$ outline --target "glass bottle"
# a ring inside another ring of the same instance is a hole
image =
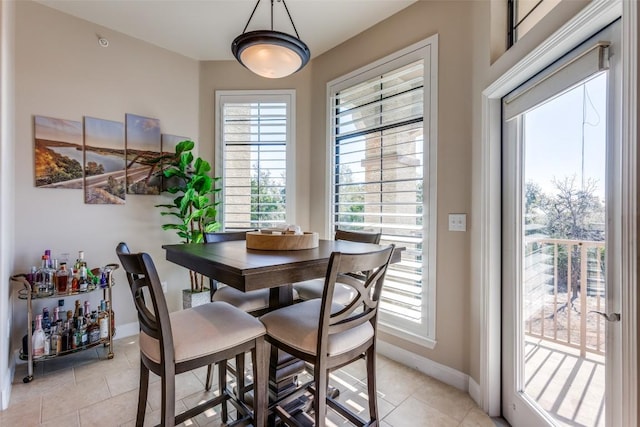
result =
[[[89,284],[87,276],[87,270],[86,266],[81,266],[79,272],[78,291],[81,292],[87,292],[88,290],[88,286]]]
[[[57,292],[60,294],[67,293],[68,284],[69,280],[69,272],[67,269],[67,264],[64,262],[60,264],[60,269],[57,271],[56,276]]]
[[[45,348],[45,334],[42,328],[42,315],[38,314],[36,317],[36,327],[32,337],[32,347],[33,357],[36,358],[42,357],[44,354]]]
[[[49,315],[49,311],[48,307],[44,307],[43,309],[42,320],[42,327],[46,335],[50,332],[51,326],[51,319]]]
[[[48,262],[45,254],[41,258],[41,267],[36,271],[35,275],[33,291],[39,295],[46,295],[47,287],[48,275],[49,273]]]
[[[90,322],[88,327],[89,343],[94,343],[100,341],[100,328],[98,322],[98,316],[97,311],[93,310],[91,314]]]
[[[58,320],[52,328],[51,341],[51,354],[54,355],[61,353],[62,349],[62,336],[61,338],[62,321]]]
[[[73,317],[78,317],[79,315],[79,311],[81,307],[80,304],[80,300],[76,299],[75,302],[75,307],[73,313]]]
[[[99,335],[100,339],[107,339],[109,336],[109,319],[108,314],[106,310],[104,310],[99,313],[99,321],[98,319],[99,327]]]
[[[77,327],[79,339],[78,345],[81,346],[86,346],[88,343],[88,336],[86,320],[84,316],[83,315],[78,318],[77,323],[78,321]]]

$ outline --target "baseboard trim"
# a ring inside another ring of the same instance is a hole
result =
[[[140,332],[140,327],[138,321],[119,325],[116,326],[116,332],[114,336],[114,339],[124,338],[136,335]]]
[[[473,401],[479,406],[481,407],[481,390],[480,386],[473,378],[469,376],[468,379],[469,383],[468,388],[468,392]]]
[[[447,366],[393,345],[379,339],[376,344],[378,353],[388,358],[398,362],[445,383],[465,392],[467,392],[474,401],[479,404],[480,398],[480,387],[475,381],[466,374]]]

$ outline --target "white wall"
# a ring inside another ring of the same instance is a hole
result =
[[[12,248],[13,236],[13,171],[14,157],[13,153],[14,129],[14,30],[15,12],[14,3],[2,1],[0,5],[0,279],[0,325],[0,409],[4,409],[8,405],[10,394],[11,375],[10,351],[10,332],[12,321],[11,302],[9,298],[10,290],[10,284],[8,278],[11,274],[14,257]]]

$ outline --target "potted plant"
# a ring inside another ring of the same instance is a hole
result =
[[[199,157],[194,159],[192,151],[195,145],[194,141],[186,140],[178,143],[175,150],[175,154],[163,155],[161,160],[162,166],[162,174],[164,179],[163,192],[169,193],[176,196],[171,204],[160,204],[155,206],[163,209],[160,215],[174,217],[179,221],[162,225],[163,230],[174,230],[184,243],[202,243],[204,239],[204,233],[218,231],[222,225],[216,220],[218,203],[216,195],[221,190],[215,186],[220,177],[210,177],[211,165]],[[183,290],[183,307],[187,308],[198,304],[192,301],[197,298],[203,302],[208,302],[208,290],[205,286],[205,278],[200,274],[189,270],[190,282],[190,289]]]

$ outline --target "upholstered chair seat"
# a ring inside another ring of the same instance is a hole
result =
[[[265,325],[270,336],[275,339],[298,350],[312,355],[316,355],[322,299],[316,299],[299,303],[276,310],[261,317],[261,321]],[[354,349],[362,345],[372,338],[374,334],[374,330],[370,322],[366,322],[357,326],[329,336],[327,346],[327,356],[336,356]],[[345,308],[342,305],[334,303],[332,307],[333,314]]]
[[[266,312],[269,306],[269,289],[264,289],[247,292],[244,292],[230,286],[218,284],[218,288],[213,294],[212,301],[219,301],[226,302],[239,309],[249,313],[257,313]],[[297,291],[294,290],[293,295],[294,300],[299,298]]]
[[[235,346],[240,342],[247,342],[265,334],[265,329],[263,325],[258,319],[243,312],[224,302],[214,302],[185,310],[177,311],[169,314],[172,332],[175,362],[179,363],[199,358],[212,353],[219,353]],[[161,363],[160,346],[158,340],[141,331],[139,338],[141,351],[150,359],[157,363]]]

